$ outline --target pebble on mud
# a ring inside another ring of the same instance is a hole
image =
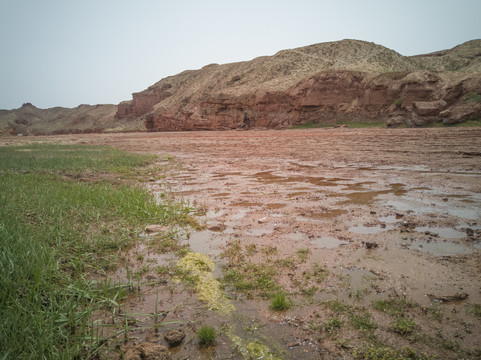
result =
[[[125,353],[123,358],[126,360],[171,360],[171,354],[165,346],[157,344],[145,342],[133,347],[128,349]]]
[[[165,335],[164,337],[167,342],[169,345],[169,347],[174,347],[180,345],[185,337],[185,332],[181,329],[173,329],[175,330],[168,331]]]
[[[377,248],[378,246],[378,244],[373,242],[363,242],[364,245],[366,249],[370,249]]]
[[[145,232],[149,234],[150,234],[167,231],[168,229],[168,227],[166,226],[155,224],[151,225],[147,225],[145,229]]]

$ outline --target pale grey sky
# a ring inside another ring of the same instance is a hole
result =
[[[413,55],[451,48],[463,42],[481,37],[481,0],[403,0],[399,1],[383,0],[244,0],[240,1],[218,0],[130,0],[0,0],[0,109],[18,108],[27,101],[41,108],[57,106],[74,107],[83,104],[116,103],[131,99],[131,93],[141,91],[161,79],[188,69],[197,69],[210,63],[224,63],[249,60],[262,55],[272,55],[280,50],[347,38],[370,41],[387,47],[405,55]]]

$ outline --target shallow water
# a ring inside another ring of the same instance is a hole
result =
[[[444,241],[434,241],[428,242],[417,240],[418,241],[413,241],[409,247],[410,249],[428,253],[435,256],[447,256],[454,255],[467,254],[472,253],[472,250],[466,246],[454,242]]]
[[[329,236],[325,236],[310,241],[313,245],[319,248],[330,249],[334,249],[339,247],[340,246],[349,244],[349,242],[341,240],[335,237]]]
[[[415,231],[420,232],[427,232],[438,235],[440,237],[450,239],[458,239],[466,237],[466,233],[452,228],[444,227],[417,227],[416,226]]]

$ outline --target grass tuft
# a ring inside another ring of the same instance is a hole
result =
[[[198,339],[200,344],[203,346],[208,346],[214,344],[217,336],[216,332],[214,328],[210,326],[204,325],[197,332]]]
[[[291,301],[289,301],[284,293],[277,293],[271,298],[270,305],[270,309],[276,311],[281,311],[290,309],[293,305]]]

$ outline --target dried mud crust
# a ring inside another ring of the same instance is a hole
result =
[[[174,198],[187,200],[206,211],[201,220],[207,227],[183,239],[193,251],[207,254],[227,273],[230,268],[242,273],[245,264],[270,266],[275,269],[271,276],[295,302],[290,310],[279,313],[269,310],[268,293],[258,289],[248,292],[230,287],[226,288],[238,313],[260,325],[262,332],[276,339],[285,352],[284,357],[315,359],[338,357],[351,358],[370,345],[382,343],[394,349],[409,347],[419,354],[426,352],[444,358],[475,358],[480,355],[479,339],[481,320],[469,310],[481,304],[481,158],[477,155],[481,146],[481,129],[326,129],[277,131],[99,134],[57,137],[62,141],[112,145],[126,150],[159,154],[161,158],[172,157],[182,164],[165,179],[159,175],[147,184],[154,193],[168,193]],[[194,296],[177,293],[165,300],[164,308],[187,299],[186,303],[165,320],[182,319],[200,323],[209,319],[220,327],[226,322],[219,314],[198,311]],[[172,357],[180,358],[199,351],[195,344],[195,327],[192,323],[183,345]],[[225,337],[218,341],[217,350],[200,356],[221,357],[227,352],[242,357]],[[148,312],[156,295],[146,292],[144,300],[131,303],[132,312]],[[401,306],[392,311],[379,305],[384,302]]]

